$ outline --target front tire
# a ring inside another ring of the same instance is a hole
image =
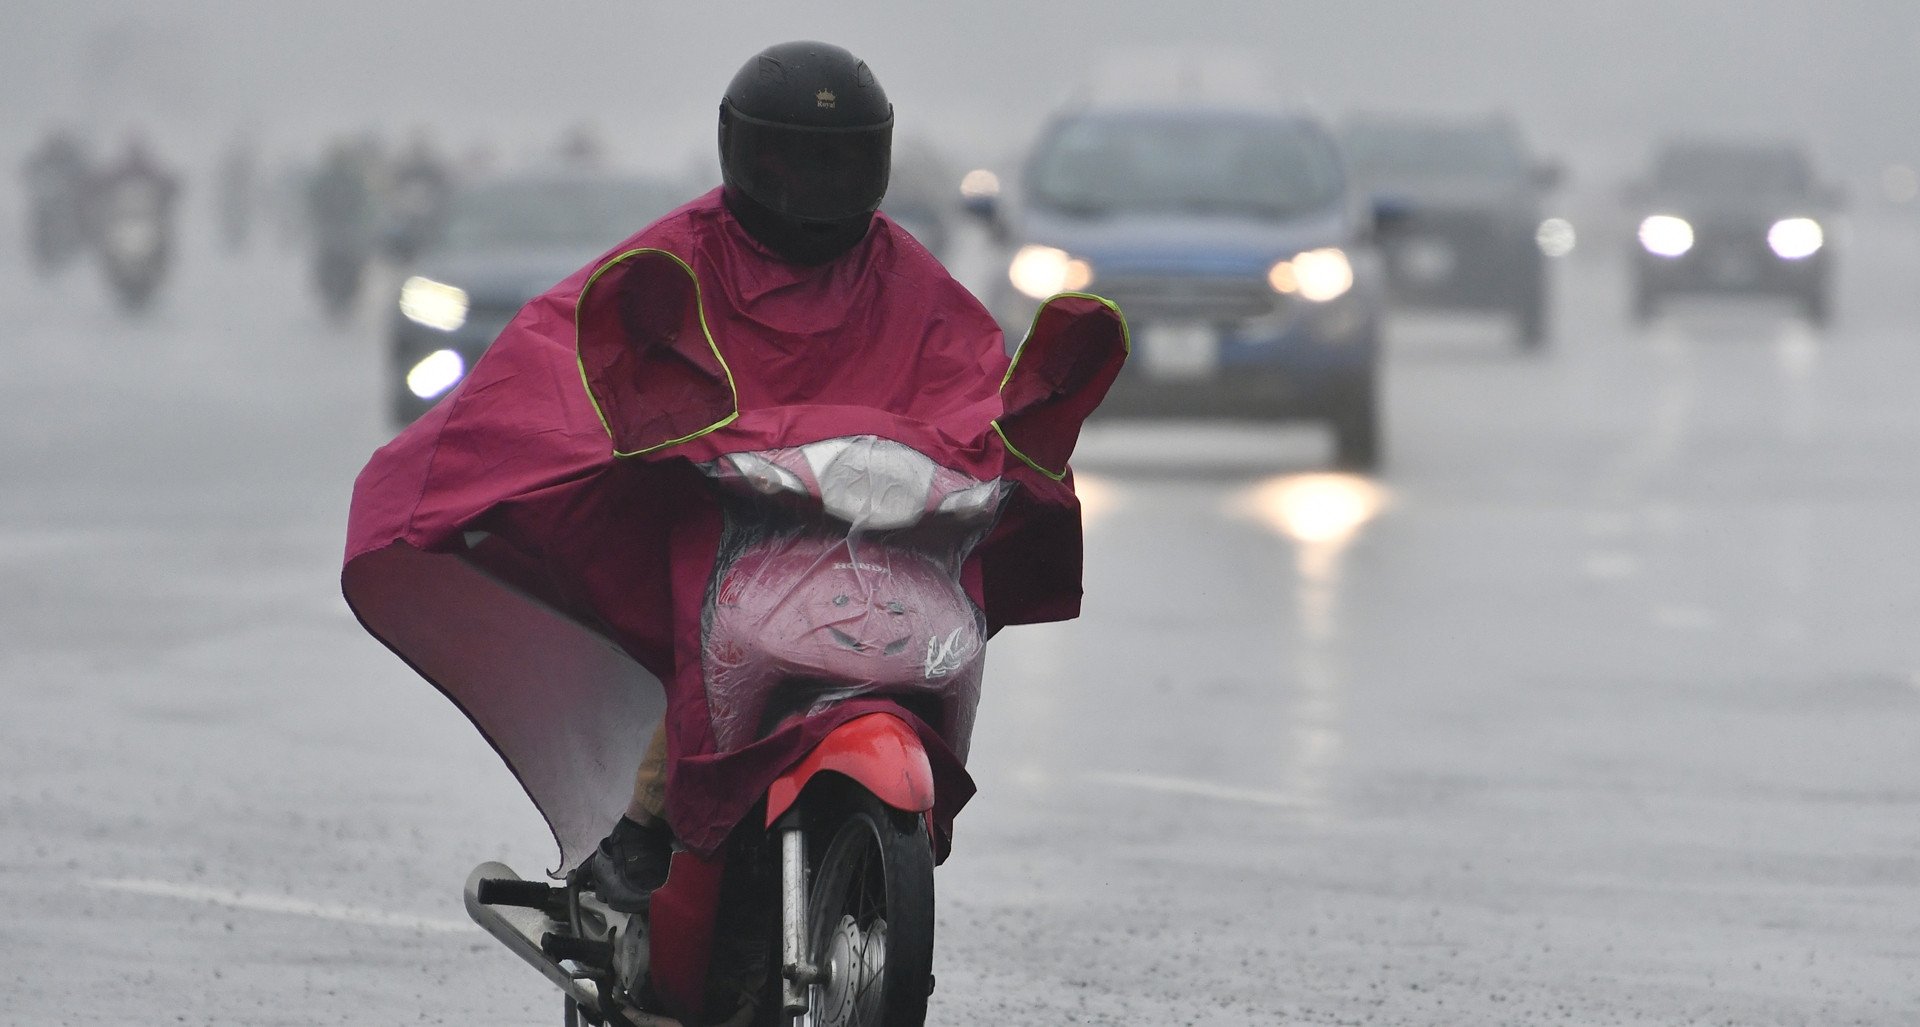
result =
[[[1329,418],[1334,442],[1334,465],[1342,471],[1369,472],[1376,470],[1381,462],[1380,447],[1380,429],[1377,394],[1378,386],[1374,373],[1370,369],[1357,383],[1343,390]]]
[[[826,972],[826,980],[809,988],[810,1017],[795,1022],[813,1027],[919,1027],[924,1023],[931,980],[934,925],[933,858],[925,818],[891,809],[866,791],[851,784],[834,791],[809,821],[816,825],[809,845],[817,845],[808,900],[808,933],[813,960]]]

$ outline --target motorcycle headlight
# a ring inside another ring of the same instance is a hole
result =
[[[415,275],[404,281],[400,290],[399,307],[402,314],[413,322],[442,331],[454,331],[465,323],[469,308],[469,295],[458,287]]]
[[[1692,248],[1694,243],[1694,232],[1692,226],[1683,218],[1671,215],[1652,215],[1642,221],[1638,230],[1638,239],[1645,250],[1653,255],[1670,258],[1682,256]]]
[[[406,375],[406,385],[414,395],[423,400],[434,399],[448,391],[464,376],[466,369],[464,360],[458,352],[450,349],[441,349],[429,354],[414,365]]]
[[[1329,302],[1347,293],[1354,285],[1354,272],[1350,261],[1344,251],[1336,247],[1327,247],[1304,252],[1275,264],[1269,269],[1268,280],[1272,288],[1283,294],[1296,294],[1312,302]]]
[[[903,444],[875,437],[826,440],[801,447],[820,489],[822,503],[828,513],[858,529],[882,531],[906,527],[916,523],[925,513],[936,468],[931,459]]]
[[[1822,226],[1812,218],[1802,217],[1781,219],[1772,225],[1768,233],[1768,243],[1771,250],[1781,259],[1790,261],[1804,259],[1819,251],[1824,244],[1824,232]]]
[[[1075,258],[1064,250],[1049,246],[1027,245],[1016,252],[1009,266],[1009,279],[1016,289],[1032,299],[1045,299],[1059,293],[1084,289],[1094,281],[1093,268],[1087,261]]]

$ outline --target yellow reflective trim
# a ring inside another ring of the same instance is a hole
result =
[[[658,248],[644,247],[623,252],[606,261],[589,276],[576,300],[575,319],[575,340],[576,362],[584,389],[605,431],[612,437],[612,429],[592,389],[580,353],[580,313],[589,290],[603,274],[629,259],[643,254],[656,253],[665,256],[682,268],[693,282],[696,293],[696,312],[703,335],[726,376],[734,408],[728,416],[691,434],[652,446],[627,452],[614,449],[614,457],[631,457],[654,452],[696,439],[730,424],[740,416],[737,386],[729,366],[711,334],[704,312],[703,291],[697,275],[688,263],[675,254]]]
[[[1042,314],[1055,301],[1064,298],[1078,298],[1094,300],[1112,310],[1119,318],[1122,330],[1123,346],[1126,356],[1131,354],[1130,330],[1123,311],[1112,301],[1092,293],[1078,292],[1063,292],[1050,297],[1037,309],[1029,328],[1014,356],[1000,386],[1002,391],[1010,380]],[[1030,467],[1052,480],[1061,481],[1066,477],[1067,469],[1063,467],[1058,473],[1041,465],[1016,447],[1007,437],[997,417],[990,425],[1001,439],[1005,449]]]
[[[1066,475],[1066,469],[1055,472],[1041,465],[1016,447],[1007,437],[997,418],[990,425],[1002,440],[1004,448],[1030,467],[1053,481],[1062,481]]]

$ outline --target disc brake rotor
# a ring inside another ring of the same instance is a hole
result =
[[[854,1024],[877,1023],[881,983],[885,968],[886,922],[877,919],[871,928],[862,930],[850,914],[842,917],[831,938],[825,960],[829,975],[825,986],[818,991],[819,1005],[814,1011],[814,1022],[824,1027],[841,1027]]]

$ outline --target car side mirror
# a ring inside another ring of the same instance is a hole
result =
[[[962,180],[959,191],[961,209],[985,227],[996,241],[1004,243],[1009,235],[1000,200],[1001,185],[998,176],[989,170],[982,168],[969,172]]]
[[[961,207],[970,215],[984,223],[991,224],[997,221],[999,216],[999,207],[997,195],[968,195],[962,194]]]

